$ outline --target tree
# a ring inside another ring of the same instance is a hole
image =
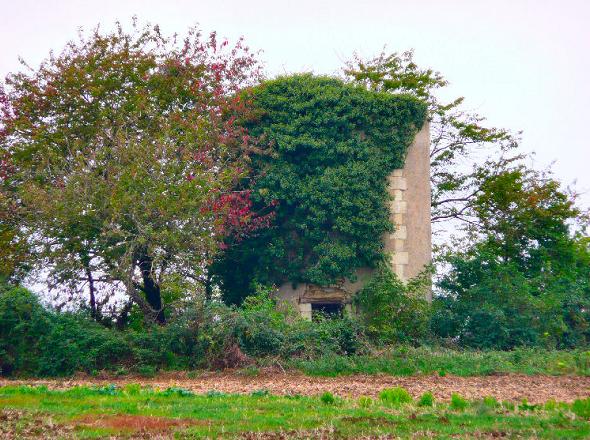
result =
[[[43,269],[50,285],[72,293],[83,283],[89,295],[88,305],[93,316],[98,320],[109,296],[99,299],[100,285],[110,292],[125,291],[127,298],[124,313],[135,303],[147,319],[164,322],[166,302],[196,291],[208,258],[214,255],[230,227],[234,231],[263,224],[250,211],[248,193],[233,193],[234,186],[247,169],[249,155],[257,143],[238,122],[248,114],[248,107],[237,91],[259,82],[258,62],[241,40],[231,47],[227,41],[218,41],[215,32],[205,39],[196,29],[191,29],[184,40],[163,36],[157,26],[138,28],[134,21],[132,33],[127,34],[119,24],[112,33],[101,33],[99,29],[70,43],[58,56],[53,54],[36,69],[8,75],[0,90],[0,153],[9,172],[0,176],[2,202],[12,205],[9,217],[17,220],[19,226],[9,231],[28,242],[36,269]]]
[[[15,206],[14,202],[5,191],[4,187],[0,184],[0,284],[6,281],[16,281],[22,277],[26,271],[26,264],[28,249],[25,242],[17,233],[19,225],[16,217],[11,214],[15,211]],[[9,162],[5,156],[0,159],[0,183],[5,182],[12,174],[13,170]]]
[[[463,344],[479,347],[511,348],[516,345],[548,345],[568,347],[590,343],[590,250],[588,239],[581,235],[588,218],[574,205],[574,198],[559,189],[559,183],[544,173],[536,172],[520,166],[488,179],[473,202],[473,208],[479,219],[469,229],[469,240],[455,243],[455,249],[444,258],[451,268],[438,282],[442,292],[440,312],[435,323],[436,330],[444,336],[458,336]]]
[[[461,109],[464,99],[460,97],[449,103],[440,102],[436,95],[437,91],[449,84],[440,73],[429,69],[421,69],[413,60],[413,51],[388,54],[383,52],[375,58],[364,60],[357,56],[348,62],[344,70],[345,78],[352,83],[360,84],[368,89],[393,94],[410,94],[424,101],[428,106],[431,137],[431,153],[432,222],[440,229],[448,230],[453,228],[457,220],[461,222],[469,222],[477,219],[477,214],[473,210],[473,202],[481,191],[482,186],[487,179],[502,172],[521,159],[522,155],[515,153],[519,140],[507,130],[484,126],[485,118]]]

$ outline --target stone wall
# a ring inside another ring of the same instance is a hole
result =
[[[392,217],[391,219],[395,226],[395,232],[384,238],[385,251],[391,255],[391,267],[401,280],[406,281],[418,275],[431,260],[431,210],[430,165],[430,153],[429,128],[427,123],[417,135],[407,154],[404,168],[396,170],[389,176],[389,183],[390,193],[393,198],[390,209]]]
[[[401,280],[406,281],[418,275],[431,261],[431,219],[430,205],[431,201],[430,176],[430,148],[429,127],[427,122],[417,134],[407,153],[404,168],[394,170],[388,179],[391,198],[391,220],[395,227],[395,232],[383,238],[385,252],[391,256],[391,267]],[[371,276],[371,269],[361,268],[357,271],[357,279],[354,283],[347,279],[343,279],[331,286],[322,287],[304,283],[295,286],[291,283],[286,283],[279,288],[279,297],[296,305],[304,317],[311,319],[313,304],[341,303],[346,310],[351,310],[351,298],[365,283]]]

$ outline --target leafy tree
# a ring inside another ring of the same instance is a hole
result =
[[[352,84],[362,84],[366,89],[396,94],[412,94],[428,104],[431,133],[432,222],[441,230],[453,230],[462,234],[449,246],[440,246],[444,269],[439,285],[444,293],[435,303],[433,324],[439,334],[445,336],[458,336],[463,344],[479,347],[510,347],[523,344],[553,344],[569,346],[588,342],[588,293],[589,265],[588,240],[572,229],[574,223],[586,219],[575,206],[573,198],[559,189],[559,183],[544,174],[530,170],[523,166],[524,155],[517,153],[518,138],[506,130],[486,127],[482,117],[462,110],[463,97],[447,103],[437,99],[437,91],[449,84],[441,74],[430,69],[422,69],[414,61],[411,52],[384,54],[365,61],[356,56],[345,68],[345,76]]]
[[[475,221],[478,217],[473,208],[473,203],[479,194],[486,179],[502,172],[523,157],[515,152],[518,139],[506,130],[484,126],[485,118],[461,109],[465,98],[461,97],[447,103],[440,101],[436,95],[438,90],[449,84],[440,73],[429,69],[420,68],[414,61],[412,50],[407,52],[387,54],[383,52],[375,58],[364,60],[357,56],[348,62],[344,70],[345,78],[352,83],[362,85],[370,90],[393,94],[410,94],[424,101],[428,106],[428,118],[430,123],[432,211],[432,221],[439,229],[448,230],[454,228],[457,219],[462,222]]]
[[[220,278],[226,301],[238,302],[250,292],[254,281],[270,284],[309,282],[325,286],[342,277],[352,277],[356,268],[376,265],[383,257],[381,235],[392,230],[388,206],[387,177],[394,169],[402,166],[406,150],[425,118],[425,106],[416,98],[369,91],[334,78],[301,74],[269,80],[249,92],[255,111],[246,126],[253,135],[264,139],[272,145],[272,154],[253,155],[251,169],[256,178],[245,182],[257,209],[274,204],[275,216],[271,227],[246,240],[226,240],[227,249],[212,269]]]
[[[561,191],[558,182],[543,173],[517,167],[487,180],[473,203],[474,210],[479,217],[469,230],[470,240],[445,256],[450,269],[441,279],[439,284],[444,293],[435,322],[436,331],[444,336],[458,336],[463,344],[478,347],[510,348],[516,345],[535,345],[539,344],[573,346],[590,342],[590,248],[578,225],[584,226],[586,218],[576,207],[571,196]]]
[[[166,302],[196,290],[207,259],[215,253],[226,234],[262,224],[253,220],[247,193],[233,193],[234,185],[247,168],[247,159],[256,142],[238,122],[248,114],[247,105],[236,92],[259,81],[257,61],[241,41],[230,47],[227,41],[218,41],[215,32],[206,38],[192,28],[183,41],[163,36],[157,26],[137,27],[134,22],[134,31],[128,35],[119,24],[113,33],[94,32],[68,44],[59,55],[52,54],[36,69],[9,75],[0,89],[0,151],[5,171],[0,176],[0,203],[10,207],[10,222],[0,219],[1,239],[15,243],[26,238],[36,268],[45,270],[49,284],[71,292],[83,283],[89,293],[89,309],[98,320],[106,300],[98,300],[99,286],[126,293],[128,300],[124,313],[135,303],[146,318],[164,322]]]

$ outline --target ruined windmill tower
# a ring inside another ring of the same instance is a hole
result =
[[[418,275],[431,261],[431,210],[430,167],[430,140],[428,123],[425,123],[408,149],[404,167],[393,171],[388,178],[389,184],[389,191],[392,197],[390,210],[392,222],[395,226],[395,232],[384,237],[384,250],[391,258],[391,268],[402,281],[406,281]],[[295,286],[291,283],[285,283],[279,289],[279,297],[293,303],[305,318],[311,319],[312,311],[319,310],[330,312],[342,309],[350,310],[352,296],[364,285],[371,275],[371,269],[361,267],[357,272],[357,279],[354,283],[346,279],[332,286],[318,286],[306,283],[302,283]]]

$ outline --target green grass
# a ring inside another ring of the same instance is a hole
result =
[[[322,434],[344,438],[351,438],[367,435],[376,436],[390,434],[404,438],[420,435],[440,438],[504,435],[509,437],[542,438],[589,438],[590,426],[587,420],[590,406],[590,399],[570,404],[551,402],[546,405],[514,405],[487,400],[463,403],[458,410],[447,403],[435,402],[433,406],[421,407],[406,399],[395,407],[380,400],[364,398],[357,400],[337,398],[289,396],[274,396],[264,392],[253,395],[229,395],[217,392],[195,395],[183,389],[153,390],[130,384],[121,390],[114,387],[93,388],[77,387],[62,391],[52,391],[42,387],[2,387],[0,391],[0,434],[10,433],[16,438],[37,433],[43,439],[51,429],[56,438],[65,433],[78,438],[107,438],[114,435],[130,436],[134,431],[100,425],[111,416],[122,415],[184,420],[185,425],[170,428],[167,433],[175,431],[177,438],[233,438],[247,432],[287,432],[289,437],[318,437]],[[90,425],[84,423],[90,418],[96,422]]]
[[[569,374],[585,376],[590,375],[590,351],[570,350],[516,349],[512,351],[481,351],[467,350],[463,351],[438,348],[418,347],[397,347],[386,351],[380,355],[360,356],[326,356],[316,359],[309,360],[295,359],[288,362],[287,366],[300,370],[307,375],[322,376],[334,376],[356,374],[375,374],[382,373],[400,376],[407,376],[419,374],[451,374],[459,376],[477,376],[504,373],[517,373],[529,375],[537,374],[558,375]]]

